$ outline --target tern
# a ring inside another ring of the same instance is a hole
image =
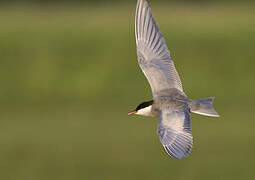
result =
[[[164,148],[167,154],[175,159],[182,159],[190,154],[193,144],[193,138],[191,128],[190,112],[196,113],[202,115],[214,117],[220,117],[213,107],[213,102],[214,98],[212,97],[199,100],[192,100],[187,97],[183,90],[181,80],[176,69],[173,61],[170,56],[170,52],[155,20],[152,15],[148,2],[145,0],[138,0],[136,9],[135,22],[135,37],[136,41],[138,62],[150,85],[152,92],[153,100],[141,103],[137,107],[134,111],[128,114],[129,115],[133,114],[152,117],[158,117],[159,119],[157,133]]]

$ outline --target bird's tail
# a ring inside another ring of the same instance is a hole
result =
[[[215,110],[213,106],[213,103],[214,97],[209,97],[211,98],[207,98],[199,100],[193,100],[189,102],[190,111],[194,113],[196,113],[202,115],[213,117],[219,117],[219,115]]]

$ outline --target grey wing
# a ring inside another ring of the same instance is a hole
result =
[[[136,12],[135,23],[135,32],[137,49],[138,59],[139,64],[141,68],[148,80],[152,90],[153,94],[165,89],[176,88],[183,92],[183,90],[180,78],[175,68],[173,61],[171,60],[170,53],[163,37],[153,17],[149,6],[147,0],[138,0]]]
[[[181,159],[185,157],[190,154],[193,144],[193,139],[191,131],[191,125],[189,109],[184,109],[186,110],[163,110],[159,113],[159,117],[158,134],[160,138],[160,140],[167,154],[176,159]]]

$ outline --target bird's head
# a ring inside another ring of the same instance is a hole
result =
[[[131,112],[128,114],[129,116],[134,114],[138,115],[147,116],[152,116],[151,113],[152,115],[151,109],[152,111],[152,107],[153,101],[147,101],[149,102],[144,102],[138,105],[135,110]]]

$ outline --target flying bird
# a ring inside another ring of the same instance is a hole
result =
[[[170,52],[156,22],[152,15],[148,2],[145,0],[138,0],[135,18],[135,37],[136,41],[138,62],[150,85],[152,92],[153,100],[141,103],[137,107],[134,111],[128,114],[129,115],[133,114],[152,117],[158,117],[159,119],[157,133],[165,150],[168,155],[176,159],[181,159],[190,154],[193,144],[193,138],[191,128],[190,112],[213,117],[220,117],[213,107],[213,102],[214,98],[207,98],[199,100],[192,100],[187,97],[183,90],[181,80],[176,69],[173,61],[170,56]]]

